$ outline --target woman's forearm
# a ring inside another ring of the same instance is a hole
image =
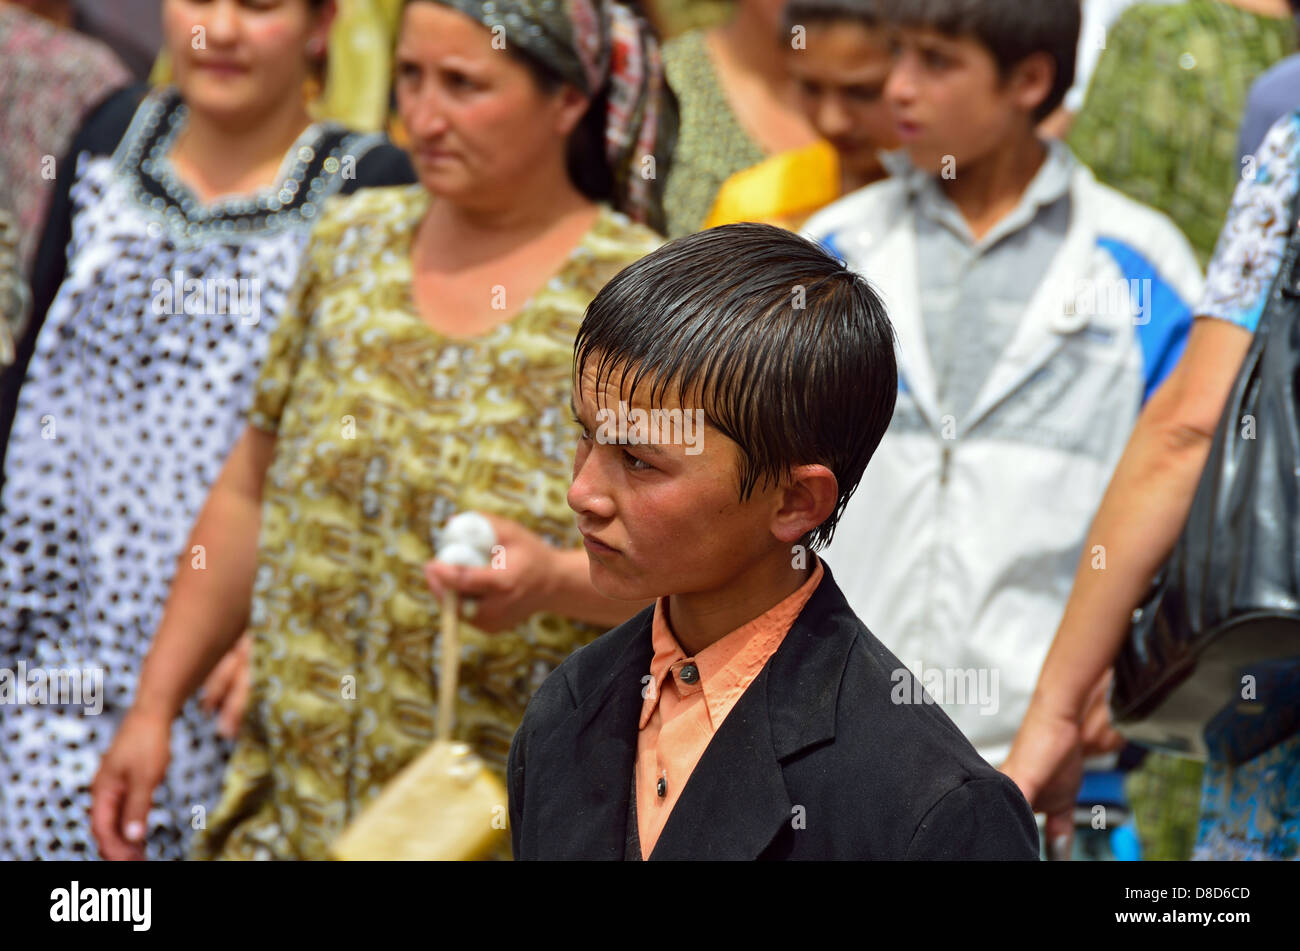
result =
[[[1094,686],[1113,664],[1129,629],[1133,609],[1142,602],[1156,573],[1168,557],[1184,525],[1229,394],[1251,344],[1252,333],[1229,322],[1199,317],[1194,323],[1181,361],[1144,407],[1088,533],[1064,615],[1040,675],[1033,702],[1048,713],[1078,720]]]
[[[233,451],[201,511],[179,563],[159,627],[143,666],[134,709],[171,719],[246,629],[256,568],[261,512],[261,482],[269,462],[274,438],[250,429]]]
[[[1203,433],[1162,423],[1153,413],[1140,419],[1088,533],[1064,616],[1041,672],[1034,698],[1073,718],[1081,717],[1090,692],[1114,661],[1129,630],[1133,610],[1148,592],[1152,579],[1168,557],[1184,525],[1211,446],[1211,438]]]

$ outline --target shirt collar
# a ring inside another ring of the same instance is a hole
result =
[[[673,677],[672,688],[685,697],[698,691],[703,693],[712,729],[716,730],[727,713],[751,683],[780,644],[822,580],[824,568],[817,556],[813,572],[799,589],[764,613],[731,632],[692,657],[686,655],[672,631],[667,607],[668,598],[660,598],[656,603],[652,625],[653,654],[648,682],[644,677],[643,700],[639,728],[644,729],[657,707],[669,675]],[[699,678],[692,684],[683,683],[679,672],[690,663],[695,665]]]
[[[937,176],[913,165],[905,149],[881,153],[882,163],[891,176],[899,180],[920,213],[953,232],[967,244],[981,251],[991,247],[1007,235],[1027,226],[1036,216],[1040,208],[1054,203],[1068,193],[1078,163],[1067,145],[1056,139],[1042,139],[1048,155],[1022,195],[1016,207],[1000,221],[978,242],[974,241],[963,216],[939,185]]]

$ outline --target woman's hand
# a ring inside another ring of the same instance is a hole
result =
[[[1049,858],[1068,858],[1074,830],[1073,819],[1075,806],[1083,775],[1083,746],[1081,725],[1073,716],[1053,711],[1035,698],[1016,736],[1010,754],[999,769],[1014,780],[1034,811],[1046,813],[1045,835]]]
[[[200,689],[200,704],[205,713],[218,715],[218,733],[229,739],[234,739],[238,733],[251,688],[251,635],[246,632],[235,645],[218,663]]]
[[[1111,728],[1109,713],[1108,691],[1113,671],[1107,670],[1090,692],[1081,717],[1063,709],[1054,709],[1049,702],[1036,695],[1016,736],[1009,754],[1000,769],[1016,782],[1033,809],[1047,815],[1046,834],[1050,857],[1068,858],[1074,829],[1073,815],[1083,776],[1084,758],[1120,750],[1126,740]]]
[[[479,568],[446,564],[434,560],[425,565],[426,580],[434,594],[441,600],[446,590],[454,590],[459,594],[460,615],[481,630],[491,633],[511,629],[538,612],[550,609],[555,589],[559,551],[517,522],[487,514],[497,538],[489,567]]]
[[[133,709],[125,717],[92,782],[91,826],[101,854],[106,860],[143,860],[148,818],[154,790],[164,778],[170,758],[170,720],[153,714],[139,712]]]
[[[1093,690],[1081,721],[1081,730],[1084,756],[1089,757],[1117,751],[1123,748],[1127,740],[1113,729],[1110,718],[1109,689],[1113,676],[1113,668],[1105,673]]]

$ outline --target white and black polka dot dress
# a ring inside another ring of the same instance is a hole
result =
[[[27,703],[0,690],[0,859],[97,858],[89,821],[89,783],[133,698],[143,657],[160,621],[173,573],[207,493],[241,430],[269,333],[292,285],[308,231],[324,197],[368,182],[345,168],[370,152],[396,153],[380,136],[359,137],[329,123],[310,127],[287,154],[278,185],[256,197],[203,208],[169,172],[165,157],[187,114],[174,91],[164,90],[131,102],[129,125],[113,150],[81,149],[66,192],[68,226],[64,277],[30,342],[30,353],[12,413],[0,492],[0,667],[9,671],[11,687],[26,673]],[[172,765],[154,800],[147,851],[150,858],[179,858],[218,796],[228,746],[216,736],[214,721],[190,702],[172,732]],[[372,177],[406,178],[405,158],[371,156]],[[66,687],[63,695],[33,699],[31,686],[43,676]],[[102,677],[102,711],[95,714],[95,677]]]

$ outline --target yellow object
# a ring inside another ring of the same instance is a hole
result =
[[[150,73],[149,82],[152,86],[160,87],[171,84],[172,75],[170,57],[165,48],[159,54]]]
[[[472,860],[490,855],[508,824],[508,801],[505,787],[468,745],[451,741],[459,667],[458,596],[454,590],[444,593],[441,629],[442,667],[440,681],[437,741],[393,780],[343,833],[330,850],[336,858],[348,860]]]
[[[507,827],[507,793],[502,783],[465,744],[438,740],[405,769],[370,803],[330,848],[334,858],[345,860],[470,860],[489,856]]]
[[[827,142],[818,142],[813,145],[779,154],[734,174],[724,182],[704,223],[705,229],[740,222],[760,222],[796,230],[815,212],[840,197],[841,186],[838,156]]]
[[[384,131],[388,121],[393,69],[393,55],[402,14],[403,0],[340,0],[337,16],[331,27],[328,70],[323,95],[316,107],[317,118],[336,120],[357,131],[367,132]]]

